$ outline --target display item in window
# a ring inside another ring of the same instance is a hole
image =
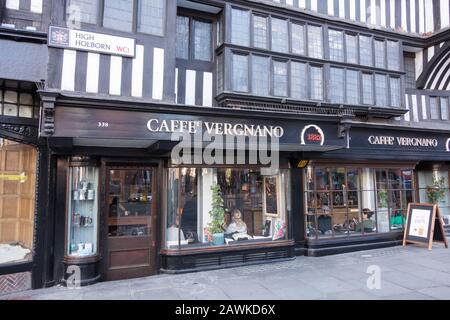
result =
[[[89,189],[87,195],[87,199],[90,200],[94,200],[95,194],[94,190],[93,189]]]
[[[198,242],[197,235],[197,211],[198,199],[195,184],[190,191],[186,194],[186,198],[185,203],[182,209],[181,218],[181,227],[185,235],[188,239],[189,243]]]
[[[167,240],[169,245],[172,245],[185,244],[186,240],[183,232],[180,228],[180,217],[177,213],[175,220],[171,226],[167,229]]]
[[[286,223],[282,221],[279,219],[277,219],[274,224],[274,230],[272,239],[275,240],[280,240],[285,239],[286,231]]]
[[[374,232],[376,228],[375,222],[371,219],[374,214],[374,212],[367,208],[362,209],[362,218],[360,222],[356,225],[355,231],[357,232],[361,232],[361,230],[364,230],[364,232]]]
[[[246,223],[242,220],[242,214],[239,209],[234,209],[232,212],[232,220],[226,230],[226,234],[242,233],[246,234],[247,232],[247,227]]]

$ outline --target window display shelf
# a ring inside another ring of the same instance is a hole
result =
[[[96,195],[98,191],[98,180],[99,170],[96,166],[79,166],[69,167],[69,178],[68,221],[66,250],[69,257],[86,257],[97,255],[98,227],[98,204]]]
[[[108,224],[111,226],[122,225],[120,226],[127,225],[136,225],[147,224],[149,220],[149,217],[125,217],[121,218],[109,218],[108,220]]]

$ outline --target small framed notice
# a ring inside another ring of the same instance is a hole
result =
[[[427,245],[430,251],[432,248],[433,242],[443,242],[448,249],[448,245],[443,226],[443,221],[440,215],[438,205],[426,204],[410,203],[408,207],[405,230],[404,229],[403,247],[408,243],[422,244]]]
[[[279,182],[277,176],[265,176],[263,186],[264,186],[263,201],[263,208],[265,216],[274,217],[279,217]]]

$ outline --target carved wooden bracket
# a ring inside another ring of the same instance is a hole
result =
[[[55,124],[55,118],[54,120],[55,112],[55,104],[58,93],[48,92],[39,92],[41,96],[41,103],[42,113],[40,131],[40,136],[50,136],[54,134]]]

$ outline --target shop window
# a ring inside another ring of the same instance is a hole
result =
[[[417,172],[418,176],[419,198],[421,203],[434,203],[438,204],[440,213],[443,218],[445,225],[450,225],[450,199],[449,176],[449,169],[445,167],[436,167],[431,170],[422,170]]]
[[[305,55],[305,26],[300,24],[292,23],[291,26],[291,37],[292,49],[292,53],[301,55]]]
[[[308,25],[308,55],[313,58],[317,58],[321,59],[323,58],[322,27],[318,26],[316,26]]]
[[[140,32],[160,36],[164,35],[165,9],[165,0],[139,0],[138,2],[137,31]]]
[[[83,257],[92,256],[97,254],[98,214],[98,168],[89,166],[83,167],[69,167],[69,192],[67,228],[66,255],[74,257]]]
[[[78,22],[92,24],[97,24],[98,0],[68,0],[67,2],[66,13],[67,19],[70,23],[73,19],[73,22]]]
[[[35,188],[36,180],[37,152],[34,147],[0,138],[0,264],[19,262],[32,260],[34,222],[35,214],[35,202],[36,192]]]
[[[272,49],[273,51],[282,52],[288,52],[289,41],[288,40],[288,24],[287,20],[272,18],[271,21]]]
[[[267,49],[268,45],[267,37],[268,31],[268,19],[269,18],[256,15],[254,15],[253,18],[253,23],[254,47],[259,48]]]
[[[414,202],[413,175],[413,169],[380,169],[357,167],[335,167],[309,166],[305,171],[305,176],[306,234],[308,238],[317,238],[338,237],[388,232],[402,229],[404,225],[407,207],[408,203]]]
[[[226,246],[276,241],[288,239],[287,228],[289,185],[289,174],[287,170],[282,170],[276,175],[265,175],[264,170],[256,169],[216,168],[174,168],[169,170],[168,214],[166,228],[166,247],[170,249],[218,246]]]
[[[127,32],[132,32],[133,12],[133,0],[104,0],[103,21],[103,25],[104,27]]]
[[[39,116],[39,101],[33,94],[29,93],[24,93],[13,90],[5,89],[7,90],[0,90],[0,115],[15,117],[29,118],[33,118],[37,119]]]
[[[231,42],[236,45],[249,46],[250,40],[250,15],[249,11],[233,8],[231,16],[232,23],[231,30]]]
[[[343,33],[340,31],[333,30],[329,30],[328,32],[329,36],[329,44],[330,56],[330,60],[339,61],[344,61],[344,52],[343,37]]]
[[[269,58],[265,57],[257,56],[252,56],[252,91],[254,95],[265,96],[269,95],[270,79],[270,62]]]

